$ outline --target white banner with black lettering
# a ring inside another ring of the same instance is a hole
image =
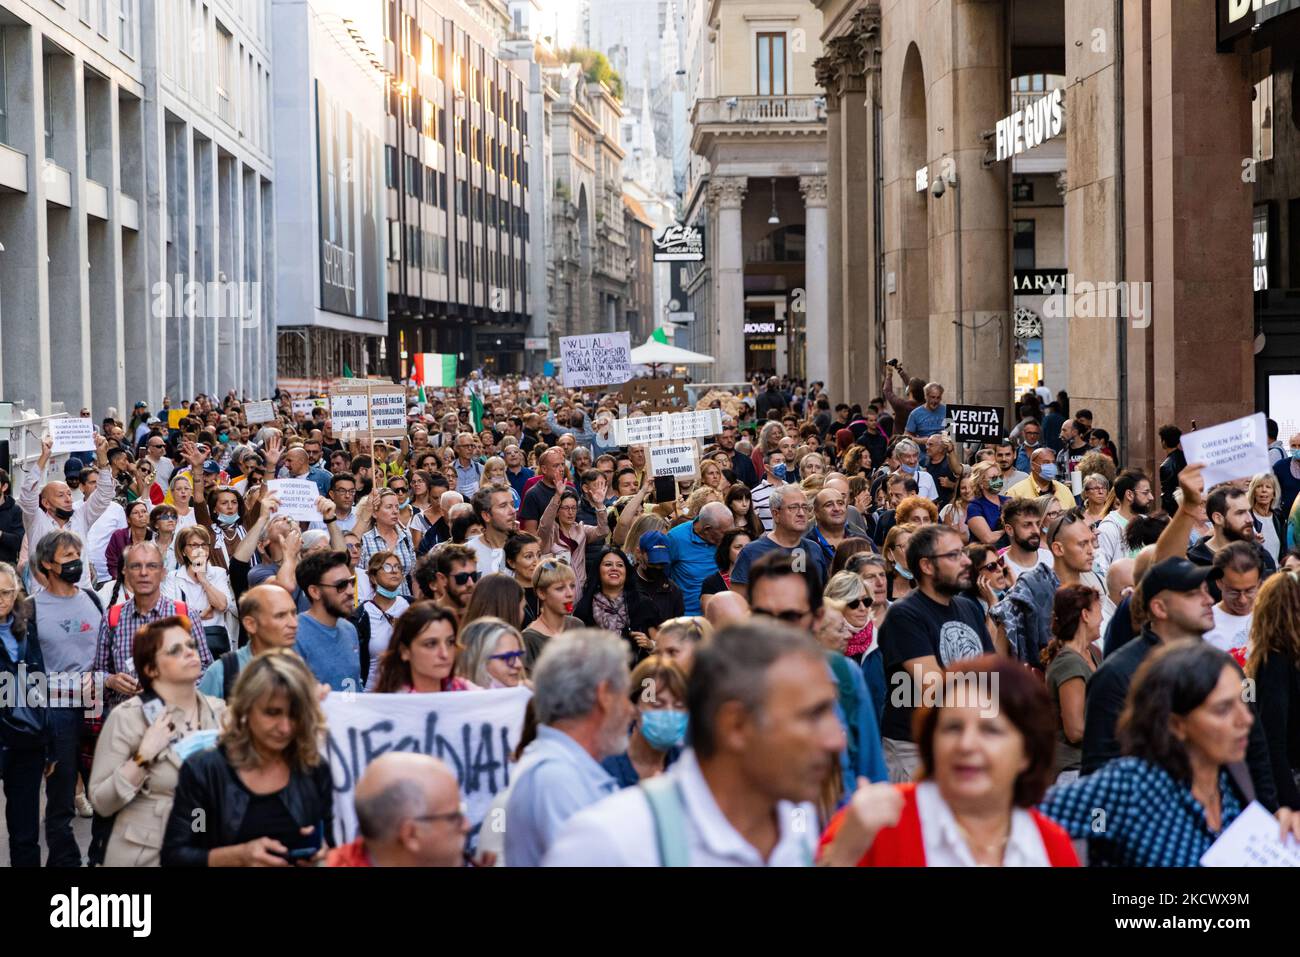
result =
[[[335,834],[338,843],[352,841],[358,832],[353,793],[358,779],[371,761],[387,751],[407,751],[431,755],[445,762],[457,776],[475,834],[495,797],[510,784],[510,756],[518,743],[525,707],[532,693],[527,687],[426,694],[355,694],[335,692],[327,696],[323,706],[328,724],[328,755],[333,779]]]

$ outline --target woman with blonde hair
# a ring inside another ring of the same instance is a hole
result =
[[[971,470],[971,496],[968,502],[966,520],[971,542],[997,547],[1004,542],[1005,538],[1001,520],[1001,510],[1006,501],[1004,483],[1000,469],[994,461],[977,463]]]
[[[905,523],[896,525],[889,529],[882,548],[882,554],[887,563],[887,593],[889,602],[896,601],[911,593],[916,586],[913,574],[908,568],[906,560],[906,550],[912,536],[917,530],[918,526]]]
[[[214,659],[230,650],[231,627],[235,624],[234,610],[235,601],[228,573],[219,565],[213,562],[213,538],[210,529],[200,525],[193,525],[177,531],[175,538],[176,569],[169,573],[162,585],[162,595],[175,601],[184,602],[190,614],[198,617]]]
[[[1083,456],[1079,461],[1075,469],[1086,478],[1091,475],[1098,474],[1102,475],[1106,480],[1108,487],[1114,484],[1117,474],[1115,461],[1102,451],[1094,449]]]
[[[683,521],[692,521],[697,518],[703,506],[711,502],[722,503],[722,495],[716,488],[706,485],[702,485],[693,489],[686,498]]]
[[[714,489],[719,495],[719,502],[725,496],[730,487],[724,475],[722,467],[714,459],[706,459],[701,462],[699,476],[699,488],[708,487]]]
[[[537,565],[534,582],[534,588],[539,608],[539,614],[522,633],[526,655],[525,666],[530,672],[547,641],[566,631],[584,628],[583,621],[573,615],[577,595],[576,580],[573,569],[565,562],[555,557],[548,557]]]
[[[1248,486],[1247,497],[1255,530],[1261,545],[1275,560],[1280,558],[1285,549],[1286,537],[1286,519],[1277,506],[1282,499],[1280,484],[1274,472],[1268,471],[1254,476]]]
[[[509,482],[507,472],[507,465],[503,457],[497,456],[491,456],[484,463],[483,473],[481,479],[481,484],[496,486],[510,491],[512,495],[512,504],[519,509],[521,502],[519,494]]]
[[[970,502],[974,494],[973,477],[970,467],[965,467],[958,478],[950,500],[939,512],[939,522],[947,525],[957,531],[965,545],[970,542],[970,533],[966,519]]]
[[[798,473],[803,480],[816,476],[824,477],[827,471],[825,458],[819,452],[808,452],[802,455],[797,464]]]
[[[668,619],[661,624],[656,633],[655,647],[656,655],[675,663],[684,673],[689,675],[698,649],[712,640],[714,632],[712,625],[702,617],[694,616],[683,616]]]
[[[1300,769],[1300,628],[1300,573],[1283,571],[1269,577],[1260,588],[1254,605],[1250,628],[1246,673],[1256,684],[1257,711],[1268,746],[1279,803],[1283,807],[1300,808],[1300,788],[1297,784],[1297,773]]]
[[[333,783],[324,751],[325,721],[319,702],[319,685],[306,663],[290,649],[271,649],[253,658],[242,670],[227,698],[227,708],[217,746],[189,756],[182,765],[162,845],[162,866],[307,866],[324,857],[324,845],[332,840]],[[200,819],[205,827],[193,826]]]
[[[1094,530],[1098,525],[1113,508],[1113,498],[1110,494],[1111,484],[1101,472],[1085,473],[1082,483],[1082,497],[1085,519]]]

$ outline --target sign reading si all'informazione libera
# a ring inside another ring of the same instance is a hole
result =
[[[697,411],[632,417],[618,420],[615,424],[615,438],[619,445],[639,445],[662,441],[680,441],[685,439],[710,437],[721,432],[721,410],[711,409]]]

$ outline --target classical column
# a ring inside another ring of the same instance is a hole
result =
[[[718,295],[715,308],[718,347],[715,355],[717,382],[740,382],[745,380],[745,353],[743,327],[744,315],[744,253],[741,209],[748,184],[746,177],[716,177],[709,184],[709,199],[717,210],[717,245]]]
[[[806,254],[805,259],[805,376],[808,382],[817,381],[826,382],[833,400],[841,401],[845,395],[843,386],[837,391],[831,382],[832,344],[828,319],[827,212],[827,176],[802,176],[798,182],[805,201]],[[835,367],[841,368],[837,349]]]

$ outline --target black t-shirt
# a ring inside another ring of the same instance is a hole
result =
[[[671,580],[666,578],[657,583],[648,581],[638,573],[634,573],[633,578],[642,608],[640,617],[645,627],[659,627],[664,621],[685,615],[684,600],[681,592]]]
[[[538,522],[557,491],[540,479],[528,491],[522,499],[518,519],[520,523],[530,520]]]
[[[898,740],[911,741],[914,707],[923,689],[915,688],[911,674],[903,670],[904,661],[929,656],[936,657],[941,667],[994,651],[980,606],[969,598],[954,596],[946,607],[917,590],[892,605],[887,613],[880,630],[880,651],[888,685],[888,693],[882,724],[882,736]]]
[[[727,584],[723,580],[721,572],[717,572],[704,580],[701,589],[701,595],[714,595],[728,590]]]

